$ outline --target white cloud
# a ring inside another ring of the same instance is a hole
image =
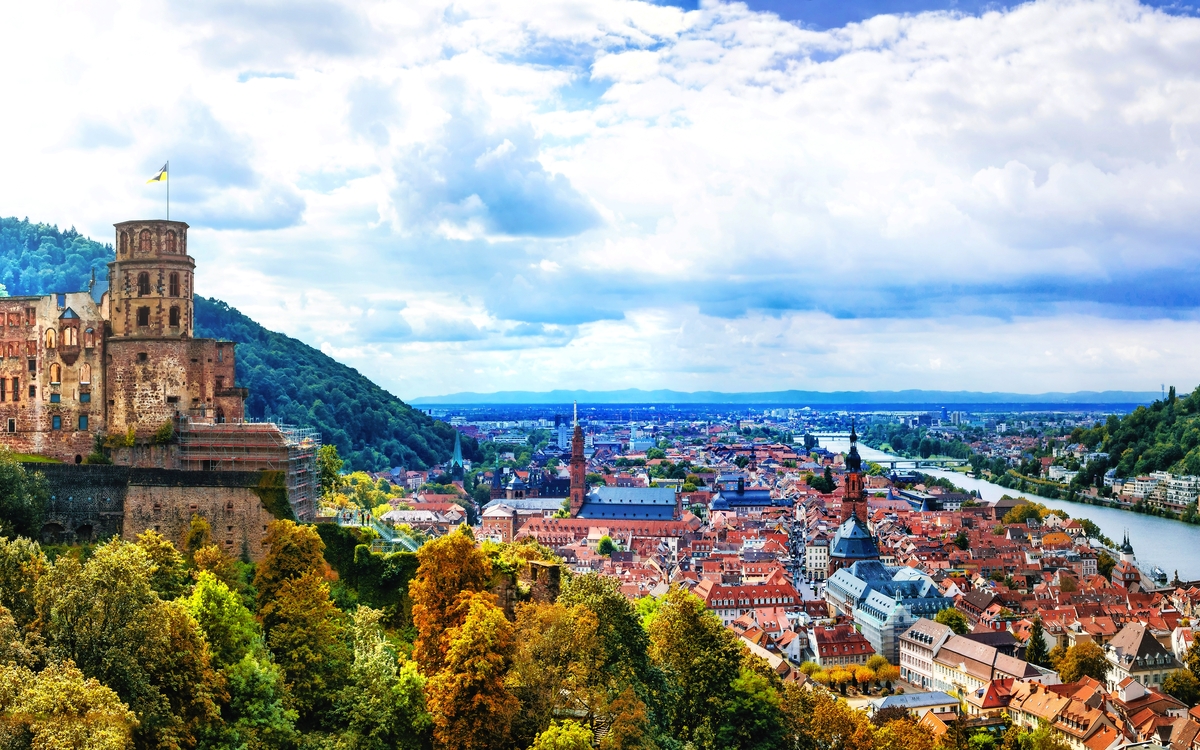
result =
[[[162,193],[142,181],[171,157],[173,216],[193,223],[200,286],[270,325],[342,355],[405,396],[518,387],[829,388],[1138,388],[1192,372],[1200,282],[1200,18],[1167,15],[1126,0],[1043,0],[975,17],[943,13],[879,17],[828,32],[808,31],[737,4],[708,3],[692,13],[632,0],[416,0],[408,2],[213,0],[182,6],[158,0],[51,1],[14,6],[0,31],[7,100],[21,106],[0,121],[6,151],[0,197],[4,212],[75,227],[108,241],[113,221],[162,213]]]

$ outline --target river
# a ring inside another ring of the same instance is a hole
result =
[[[1146,570],[1156,566],[1162,568],[1170,577],[1176,570],[1181,580],[1199,580],[1200,574],[1200,527],[1172,520],[1111,508],[1046,498],[1026,493],[1029,499],[1051,508],[1063,510],[1071,516],[1090,519],[1100,527],[1104,534],[1119,544],[1124,534],[1128,532],[1139,565]],[[922,473],[946,478],[963,489],[977,491],[984,500],[995,501],[1005,494],[1016,496],[1020,494],[1015,490],[955,472],[933,469],[919,469]],[[900,458],[860,444],[859,451],[864,460],[892,460]],[[821,446],[832,451],[845,451],[849,449],[849,439],[821,437]]]

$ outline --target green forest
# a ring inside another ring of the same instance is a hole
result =
[[[238,383],[250,389],[246,415],[256,419],[268,419],[318,429],[324,442],[336,445],[352,470],[381,470],[395,465],[419,470],[450,459],[454,441],[454,428],[410,407],[357,372],[300,341],[266,329],[221,301],[195,297],[196,336],[236,341]],[[74,231],[12,218],[0,218],[0,294],[35,295],[87,289],[93,272],[100,283],[107,278],[107,263],[113,259],[113,247],[90,240]],[[473,439],[463,438],[464,455],[472,459],[479,449]]]

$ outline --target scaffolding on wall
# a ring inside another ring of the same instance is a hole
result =
[[[181,469],[198,471],[280,471],[284,473],[288,501],[299,520],[313,520],[320,491],[316,461],[322,438],[316,430],[273,422],[228,422],[220,423],[180,416],[176,425]]]

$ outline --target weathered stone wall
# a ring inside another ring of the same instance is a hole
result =
[[[0,445],[15,452],[47,455],[70,463],[79,461],[93,450],[95,434],[104,432],[104,322],[99,308],[88,291],[64,294],[0,299]]]
[[[273,518],[260,499],[264,476],[262,472],[196,472],[111,466],[83,466],[28,464],[28,468],[42,471],[49,482],[52,498],[42,536],[45,541],[84,541],[118,535],[131,540],[147,529],[154,529],[182,548],[192,516],[197,515],[207,519],[212,529],[213,541],[232,556],[259,560],[264,553],[267,526]]]

